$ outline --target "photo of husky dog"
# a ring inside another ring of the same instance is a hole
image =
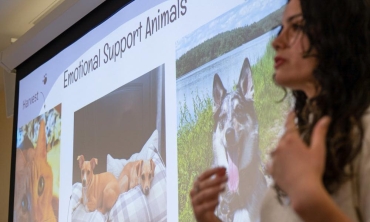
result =
[[[249,217],[251,221],[259,221],[258,211],[264,192],[267,188],[267,184],[264,176],[261,170],[261,160],[258,142],[258,128],[257,115],[255,111],[253,96],[254,92],[251,69],[249,60],[246,58],[243,64],[238,82],[234,91],[227,92],[218,74],[214,74],[213,89],[213,115],[214,119],[213,140],[214,166],[226,166],[229,181],[226,186],[226,191],[221,195],[219,207],[215,211],[222,221],[238,221],[239,217],[244,219]]]

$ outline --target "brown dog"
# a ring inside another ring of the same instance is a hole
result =
[[[125,165],[121,173],[120,172],[119,180],[118,178],[120,188],[120,192],[123,193],[133,188],[139,184],[139,182],[141,171],[143,160],[136,160],[138,161],[129,162]]]
[[[149,160],[145,160],[142,165],[142,169],[141,174],[140,181],[143,193],[146,195],[148,195],[150,190],[152,181],[154,177],[155,170],[155,166],[156,166],[153,160],[151,159]]]
[[[142,192],[146,195],[148,195],[150,190],[152,180],[153,180],[155,168],[155,164],[153,160],[152,159],[148,160],[139,160],[127,163],[124,167],[119,177],[119,182],[121,194],[127,191],[140,184],[141,186]]]
[[[85,206],[87,211],[92,211],[97,210],[103,214],[107,212],[112,208],[116,201],[119,195],[119,186],[117,180],[114,175],[108,172],[103,173],[94,175],[93,171],[98,162],[97,158],[93,158],[89,161],[85,161],[83,155],[79,155],[77,159],[79,162],[79,166],[81,170],[82,188],[82,196],[80,202]]]

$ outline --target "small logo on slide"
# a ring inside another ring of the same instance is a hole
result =
[[[45,74],[43,80],[42,81],[44,84],[44,86],[47,82],[47,74]]]

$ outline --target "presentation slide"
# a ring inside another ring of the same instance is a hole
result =
[[[206,169],[216,166],[226,167],[229,180],[215,212],[223,221],[259,221],[259,208],[265,192],[272,180],[265,174],[265,164],[270,150],[275,146],[282,131],[285,116],[290,106],[289,99],[280,102],[285,96],[284,91],[272,83],[274,50],[270,45],[277,33],[286,0],[201,0],[197,1],[179,0],[136,0],[119,11],[111,17],[32,72],[19,83],[14,209],[14,221],[167,221],[194,221],[189,193],[197,176]]]

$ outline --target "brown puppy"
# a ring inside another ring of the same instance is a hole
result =
[[[149,160],[145,160],[142,164],[142,168],[140,180],[142,191],[145,195],[148,195],[150,190],[152,181],[154,177],[155,167],[156,166],[152,158]]]
[[[87,211],[92,211],[97,210],[103,214],[107,212],[112,208],[116,201],[119,195],[119,186],[117,180],[114,175],[108,172],[103,173],[94,175],[93,171],[98,162],[97,158],[93,158],[89,161],[85,161],[83,155],[79,155],[77,159],[79,162],[79,166],[81,170],[82,188],[82,196],[80,202],[85,206]]]
[[[119,181],[120,189],[121,193],[125,192],[131,189],[139,184],[141,185],[142,192],[146,195],[148,195],[150,190],[152,180],[153,180],[155,168],[155,164],[153,160],[151,159],[149,160],[139,160],[127,163],[124,167],[119,177]]]
[[[133,188],[139,184],[143,160],[136,160],[138,161],[129,162],[125,165],[118,179],[120,188],[120,192],[123,193]]]

